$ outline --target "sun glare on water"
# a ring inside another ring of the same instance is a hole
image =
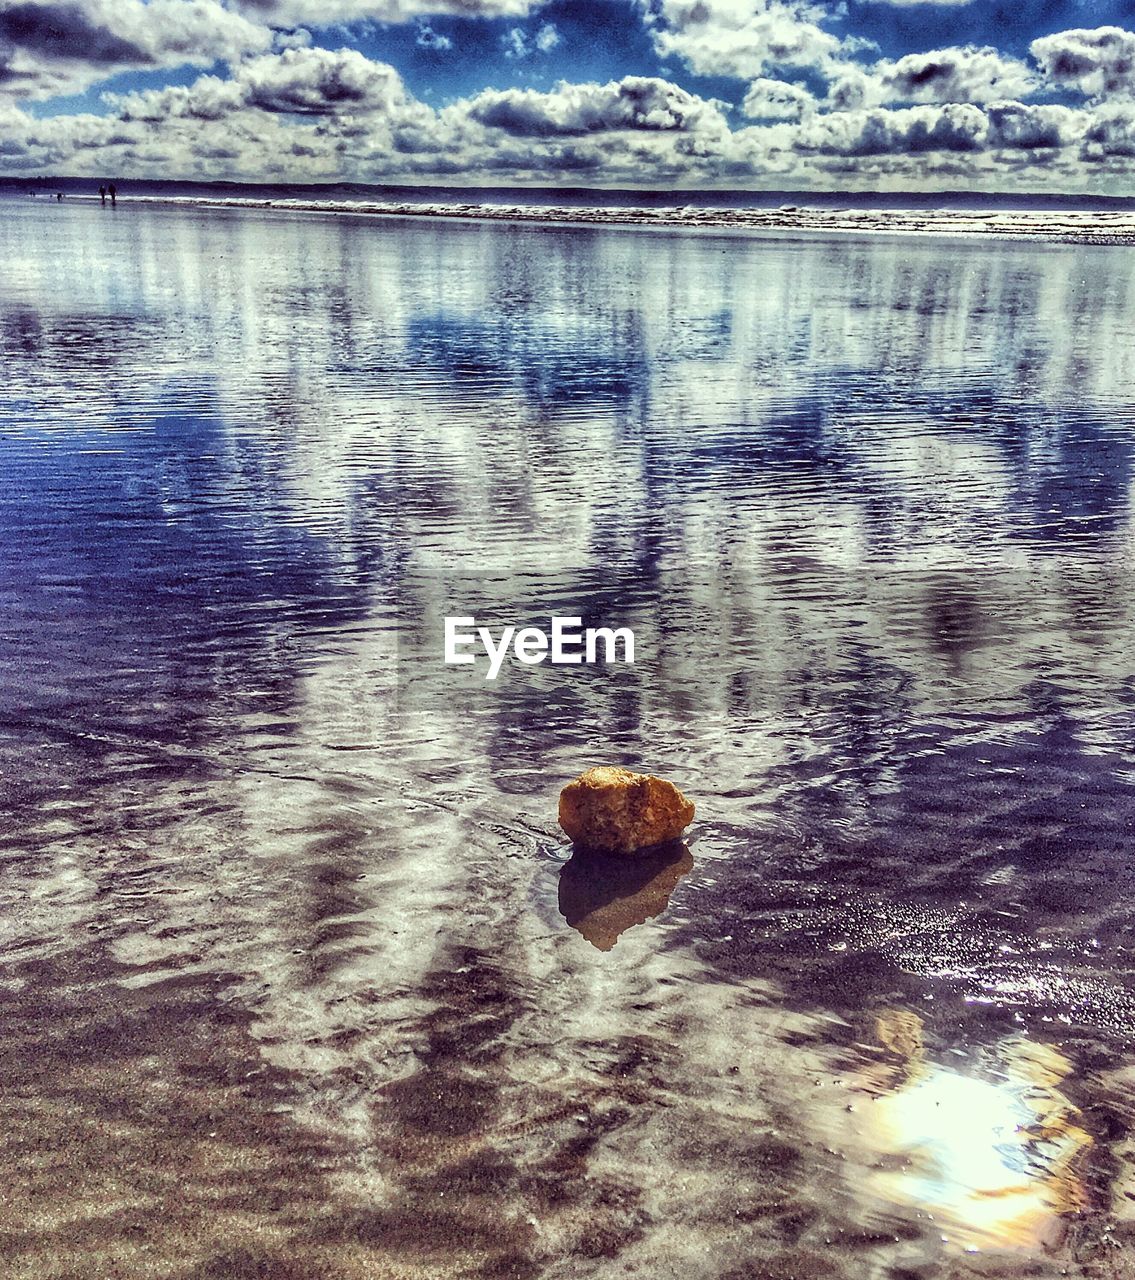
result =
[[[906,1063],[892,1063],[869,1087],[876,1096],[872,1105],[857,1112],[865,1117],[860,1134],[879,1153],[871,1179],[873,1191],[890,1201],[915,1205],[940,1222],[944,1238],[968,1249],[1054,1247],[1064,1235],[1067,1216],[1086,1208],[1088,1196],[1081,1174],[1091,1137],[1077,1122],[1077,1110],[1056,1086],[1072,1069],[1067,1059],[1054,1048],[1014,1037],[998,1043],[981,1075],[928,1059],[922,1046],[918,1015],[898,1010],[879,1019],[879,1033],[885,1047]]]

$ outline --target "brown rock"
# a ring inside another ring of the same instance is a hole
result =
[[[619,767],[600,767],[588,770],[562,789],[559,800],[559,823],[569,838],[582,847],[613,853],[630,853],[677,838],[693,819],[694,806],[673,783],[651,775],[638,774]]]

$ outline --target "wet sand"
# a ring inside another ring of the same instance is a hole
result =
[[[384,224],[154,205],[115,220],[63,202],[46,241],[39,209],[1,218],[0,351],[6,369],[0,502],[0,867],[0,1099],[11,1152],[0,1218],[5,1273],[23,1277],[649,1277],[732,1280],[1131,1276],[1135,1243],[1132,871],[1135,617],[1131,528],[1134,276],[1126,254],[1101,247],[863,242],[779,244],[423,220]],[[570,600],[593,620],[634,622],[642,662],[617,674],[511,670],[490,690],[424,663],[439,611],[452,601],[518,616]],[[587,870],[554,825],[558,786],[599,759],[646,765],[683,783],[700,815],[674,860]]]

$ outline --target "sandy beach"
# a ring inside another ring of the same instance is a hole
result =
[[[455,203],[404,201],[346,200],[142,195],[123,198],[123,206],[134,203],[197,208],[240,208],[374,217],[473,220],[534,224],[648,227],[806,235],[887,235],[1007,239],[1039,242],[1119,245],[1135,243],[1135,212],[1100,210],[995,210],[856,208],[785,206],[778,208],[718,208],[676,204],[668,207],[499,203],[494,201]]]

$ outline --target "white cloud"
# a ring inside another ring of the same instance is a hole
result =
[[[301,25],[324,29],[354,22],[373,21],[384,23],[402,23],[421,17],[445,16],[475,18],[523,17],[539,5],[542,0],[233,0],[234,6],[252,18],[275,27],[293,27]]]
[[[798,120],[816,107],[816,100],[813,95],[800,85],[766,78],[759,78],[751,83],[742,105],[743,114],[752,119]]]
[[[1119,93],[1128,95],[1135,87],[1135,34],[1117,27],[1107,26],[1094,29],[1073,29],[1040,38],[1032,42],[1030,51],[1050,81],[1059,86],[1074,89],[1093,97]]]
[[[519,60],[525,58],[529,51],[527,40],[524,30],[519,27],[513,27],[501,37],[501,41],[506,58]]]
[[[414,97],[393,67],[352,50],[303,47],[243,57],[227,75],[201,74],[191,85],[106,97],[112,114],[37,118],[0,105],[0,164],[10,171],[58,171],[208,178],[381,181],[427,179],[721,186],[759,184],[797,187],[881,184],[908,188],[942,183],[964,188],[996,186],[1011,172],[1015,183],[1083,182],[1135,168],[1135,102],[1074,107],[1014,100],[876,105],[834,111],[800,85],[764,77],[751,81],[745,99],[746,115],[759,122],[730,130],[724,105],[657,77],[630,76],[605,83],[560,83],[547,92],[525,89],[486,90],[436,110]]]
[[[794,135],[792,144],[798,151],[850,157],[873,155],[921,155],[937,152],[961,152],[1044,151],[1070,147],[1080,140],[1088,123],[1083,111],[1056,105],[1006,101],[981,107],[967,102],[893,109],[877,108],[819,114],[808,121]]]
[[[553,23],[544,23],[533,36],[520,27],[511,28],[500,40],[505,52],[505,57],[514,60],[523,60],[535,52],[547,54],[561,43],[560,33]]]
[[[834,73],[823,106],[834,111],[859,110],[886,105],[921,103],[968,103],[981,104],[1030,96],[1039,86],[1037,78],[1023,62],[1003,55],[994,49],[968,46],[935,50],[907,55],[895,61],[881,60],[870,66],[847,64]]]
[[[335,52],[321,48],[306,48],[250,59],[236,68],[235,83],[242,87],[244,100],[250,106],[273,112],[308,114],[328,114],[347,109],[388,110],[406,103],[406,95],[400,75],[389,65],[372,61],[355,50],[343,49]]]
[[[406,108],[410,101],[398,72],[388,64],[376,62],[351,49],[331,50],[303,47],[252,58],[240,63],[228,80],[213,75],[200,77],[189,87],[176,86],[121,95],[105,95],[106,100],[124,120],[155,122],[177,118],[218,121],[240,110],[250,109],[273,114],[324,116],[346,113],[381,112],[390,115]]]
[[[784,67],[828,69],[865,45],[863,41],[842,39],[818,24],[828,13],[818,5],[781,0],[657,0],[646,13],[656,50],[661,57],[680,57],[696,74],[729,76],[747,80],[762,78],[772,69]]]
[[[1057,149],[1068,148],[1080,142],[1089,123],[1089,117],[1082,111],[1055,104],[1023,104],[1019,102],[1003,102],[986,105],[985,112],[989,125],[986,145],[994,149]]]
[[[569,136],[624,130],[727,133],[727,126],[717,101],[703,99],[667,81],[650,77],[628,77],[605,84],[560,82],[551,93],[525,89],[485,90],[467,103],[467,113],[474,121],[516,136],[542,137]]]
[[[450,51],[453,47],[453,40],[448,36],[435,32],[429,24],[419,19],[417,26],[417,35],[415,43],[420,47],[434,49],[440,52]]]
[[[1124,102],[1104,105],[1093,112],[1084,134],[1083,155],[1087,163],[1094,164],[1116,158],[1135,158],[1135,104]]]
[[[535,37],[534,44],[537,50],[543,53],[548,53],[562,43],[562,38],[554,23],[546,22],[539,29]]]
[[[84,158],[82,168],[120,169],[123,158],[142,173],[151,165],[187,176],[378,180],[420,176],[512,180],[602,180],[678,182],[735,161],[731,136],[720,105],[656,78],[632,77],[606,84],[560,84],[546,94],[530,90],[486,91],[436,111],[411,96],[392,67],[368,61],[352,51],[298,50],[254,59],[237,67],[229,80],[207,74],[190,85],[107,98],[117,112],[118,148]],[[57,123],[61,137],[68,127],[64,117]]]
[[[795,140],[796,150],[846,156],[937,151],[975,151],[981,149],[987,134],[987,120],[980,108],[969,104],[951,104],[943,106],[921,106],[895,110],[873,109],[832,112],[815,116],[800,128]]]
[[[0,6],[0,92],[19,98],[43,98],[76,92],[122,71],[185,65],[206,66],[220,60],[228,61],[272,47],[272,32],[212,0],[86,0],[81,4],[70,0],[25,0]]]
[[[1037,88],[1036,78],[1025,64],[990,47],[964,46],[908,54],[894,61],[881,60],[861,74],[857,85],[854,72],[845,76],[832,90],[833,101],[845,106],[868,106],[889,103],[982,103],[1028,96]],[[861,94],[860,102],[848,101],[849,93]]]
[[[324,29],[338,24],[363,21],[400,22],[446,14],[468,18],[526,16],[539,0],[0,0],[0,93],[8,98],[41,99],[80,92],[123,71],[234,63],[251,54],[311,45],[310,27]],[[535,36],[537,49],[547,52],[559,39],[552,24],[545,24]],[[452,44],[448,37],[434,35],[430,46],[441,50]]]

